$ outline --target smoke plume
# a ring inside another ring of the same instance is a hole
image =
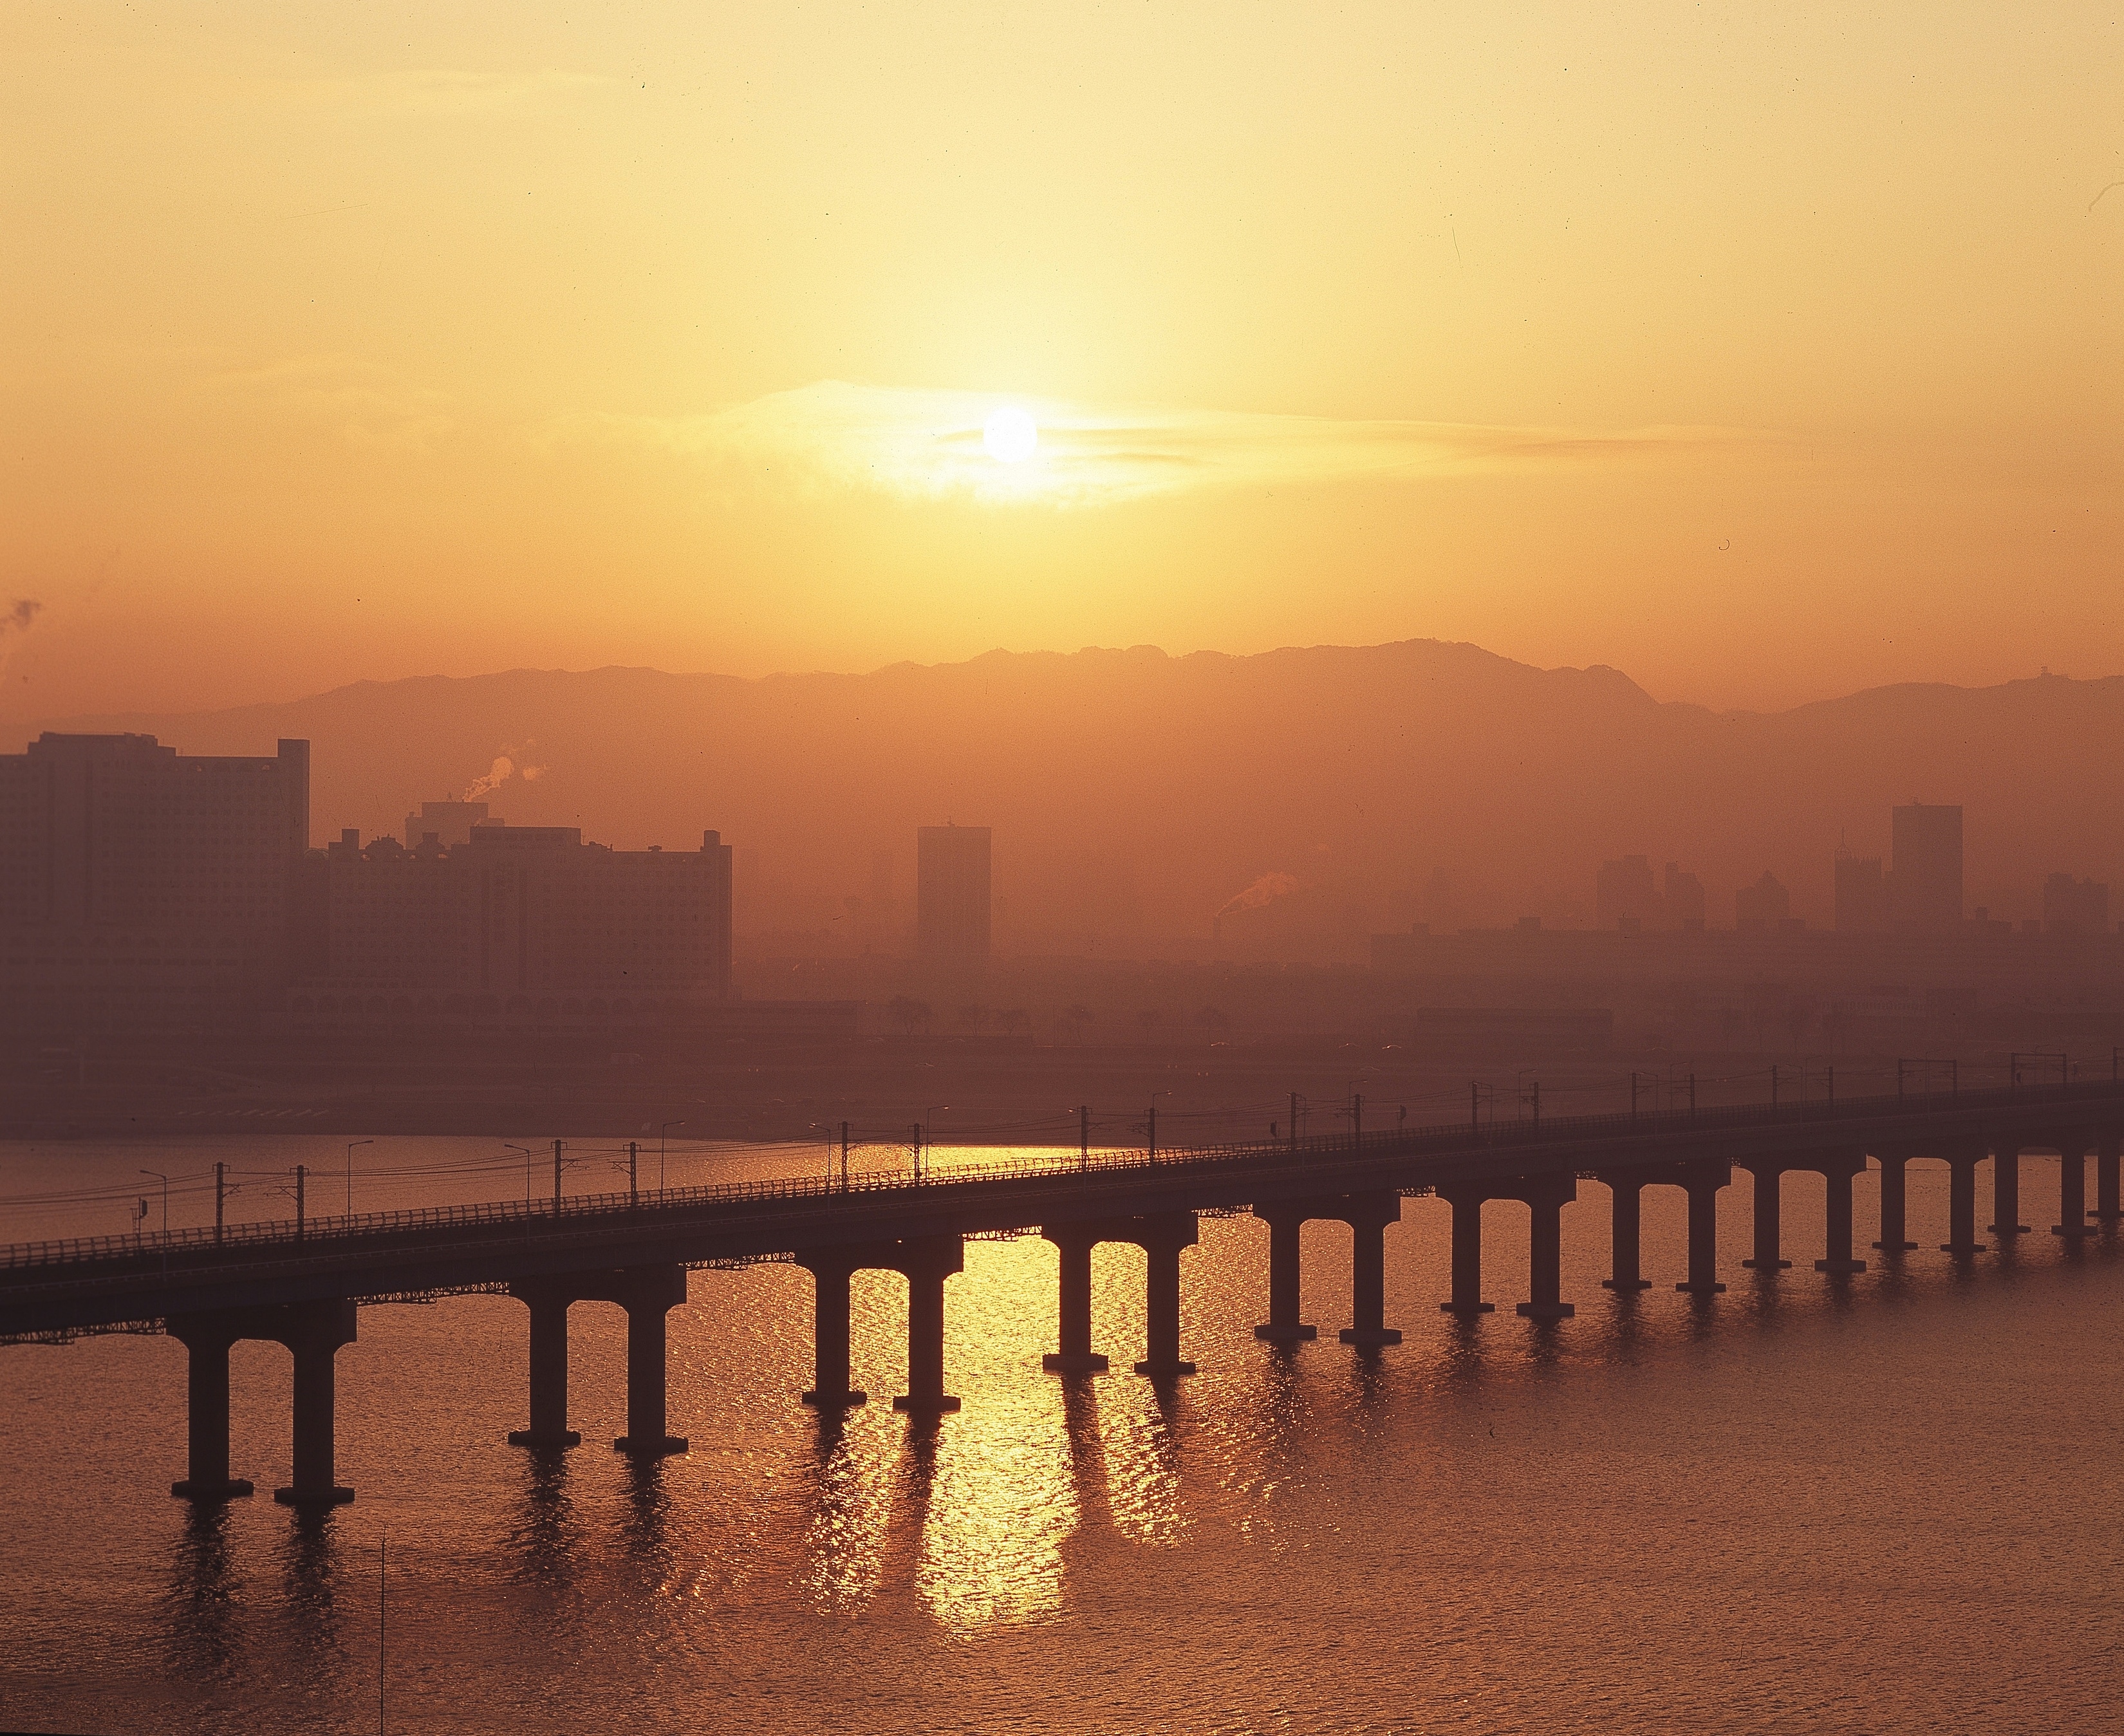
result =
[[[1261,907],[1299,890],[1299,883],[1295,876],[1284,872],[1272,872],[1262,876],[1249,886],[1228,901],[1216,913],[1218,918],[1238,910]]]

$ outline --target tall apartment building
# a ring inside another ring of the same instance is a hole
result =
[[[1961,806],[1913,803],[1892,808],[1892,859],[1890,873],[1889,912],[1895,928],[1942,934],[1959,929],[1963,916],[1963,811]]]
[[[46,732],[20,755],[0,755],[0,1024],[60,1042],[96,1029],[221,1027],[261,1009],[293,971],[300,870],[308,840],[309,743],[283,739],[273,757],[185,756],[148,735],[63,735]]]
[[[431,835],[411,850],[387,835],[364,846],[351,830],[323,854],[327,937],[322,973],[297,990],[289,1004],[298,1020],[367,1023],[375,1015],[441,1023],[663,1021],[730,995],[732,852],[715,831],[706,832],[699,851],[621,851],[583,840],[578,828],[513,826],[490,821],[470,826],[465,843],[447,847]]]
[[[991,944],[991,829],[949,826],[917,828],[917,953],[923,958],[942,962],[978,963],[989,959]]]

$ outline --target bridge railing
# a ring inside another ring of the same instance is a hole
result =
[[[513,1227],[530,1234],[563,1225],[720,1207],[761,1206],[1031,1179],[1102,1178],[1171,1169],[1286,1168],[1321,1159],[1403,1159],[1640,1135],[1828,1122],[1864,1122],[1948,1108],[1963,1110],[2124,1101],[2124,1084],[2101,1081],[1905,1096],[1892,1095],[1434,1125],[1360,1136],[1352,1134],[1163,1149],[1154,1156],[1143,1147],[958,1165],[919,1177],[906,1169],[858,1172],[846,1179],[815,1175],[565,1197],[562,1201],[491,1202],[223,1226],[35,1241],[0,1248],[0,1274],[96,1262],[148,1265],[207,1252],[316,1246],[337,1249],[436,1230]]]

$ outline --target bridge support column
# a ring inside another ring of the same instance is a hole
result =
[[[1440,1305],[1441,1311],[1465,1316],[1494,1311],[1494,1304],[1481,1300],[1481,1214],[1485,1196],[1479,1186],[1448,1185],[1438,1188],[1438,1194],[1449,1201],[1451,1207],[1451,1299]]]
[[[2120,1205],[2120,1138],[2113,1132],[2102,1137],[2098,1148],[2096,1164],[2097,1201],[2093,1214],[2101,1223],[2117,1224],[2124,1216],[2124,1206]]]
[[[804,1261],[815,1281],[815,1386],[801,1395],[802,1403],[825,1409],[838,1409],[866,1403],[867,1394],[852,1386],[850,1282],[854,1268],[852,1259],[824,1254]]]
[[[1530,1209],[1530,1300],[1517,1306],[1520,1315],[1544,1321],[1571,1317],[1575,1312],[1575,1306],[1560,1300],[1560,1212],[1563,1205],[1576,1201],[1577,1179],[1568,1177],[1528,1185],[1524,1196]]]
[[[1941,1245],[1941,1250],[1957,1254],[1970,1254],[1987,1250],[1989,1245],[1977,1241],[1975,1222],[1976,1171],[1982,1154],[1976,1150],[1949,1154],[1947,1160],[1950,1170],[1950,1242]]]
[[[1610,1188],[1612,1194],[1611,1243],[1612,1275],[1601,1284],[1621,1295],[1650,1288],[1650,1282],[1642,1276],[1642,1191],[1645,1179],[1637,1174],[1601,1174],[1597,1179]]]
[[[1196,1244],[1199,1238],[1198,1222],[1191,1211],[1141,1218],[1140,1243],[1146,1253],[1146,1356],[1135,1365],[1135,1372],[1158,1379],[1195,1373],[1196,1366],[1180,1356],[1180,1254],[1184,1248]]]
[[[1318,1337],[1317,1327],[1300,1320],[1301,1235],[1303,1225],[1310,1214],[1302,1207],[1256,1206],[1254,1215],[1267,1222],[1270,1230],[1270,1320],[1255,1328],[1257,1339],[1287,1344],[1312,1340]]]
[[[1384,1325],[1384,1229],[1400,1220],[1401,1203],[1398,1193],[1388,1193],[1370,1200],[1354,1196],[1344,1203],[1342,1215],[1352,1230],[1352,1324],[1338,1334],[1342,1343],[1365,1348],[1375,1348],[1401,1343],[1403,1334]]]
[[[963,1270],[963,1244],[956,1235],[903,1241],[900,1267],[908,1282],[908,1391],[892,1400],[895,1409],[920,1414],[936,1414],[960,1409],[962,1400],[944,1390],[945,1283],[948,1277]]]
[[[1856,1174],[1865,1169],[1867,1160],[1863,1155],[1839,1160],[1827,1159],[1819,1166],[1826,1183],[1826,1256],[1815,1263],[1815,1270],[1835,1275],[1854,1275],[1865,1272],[1868,1263],[1853,1258],[1854,1220],[1853,1184]]]
[[[667,1314],[686,1300],[687,1277],[684,1267],[674,1264],[627,1269],[613,1299],[620,1301],[627,1314],[627,1433],[613,1441],[614,1450],[645,1458],[688,1451],[688,1440],[669,1433],[667,1425]]]
[[[1092,1350],[1092,1255],[1097,1237],[1091,1232],[1065,1226],[1043,1228],[1042,1235],[1056,1246],[1059,1256],[1059,1292],[1058,1351],[1043,1356],[1043,1367],[1050,1371],[1068,1373],[1105,1371],[1110,1366],[1108,1357]]]
[[[2004,1237],[2027,1232],[2029,1227],[2019,1222],[2019,1146],[2009,1141],[1999,1146],[1994,1151],[1995,1222],[1987,1227],[1993,1234]]]
[[[2075,1130],[2062,1135],[2060,1141],[2060,1200],[2058,1223],[2052,1227],[2052,1233],[2070,1239],[2079,1239],[2089,1234],[2084,1194],[2084,1155],[2089,1140],[2083,1132]]]
[[[284,1324],[276,1336],[289,1349],[293,1360],[293,1475],[290,1485],[275,1490],[275,1500],[285,1505],[328,1507],[353,1501],[354,1490],[336,1483],[335,1470],[336,1351],[356,1338],[355,1306],[350,1301],[328,1301],[290,1306],[283,1310]]]
[[[233,1325],[213,1315],[173,1317],[167,1323],[169,1334],[186,1346],[188,1357],[188,1464],[186,1478],[172,1484],[172,1494],[200,1502],[217,1502],[252,1494],[255,1487],[250,1480],[230,1476],[229,1353],[238,1333]]]
[[[1791,1262],[1781,1258],[1780,1208],[1783,1165],[1773,1160],[1763,1160],[1761,1165],[1752,1169],[1754,1216],[1753,1256],[1743,1262],[1745,1267],[1759,1270],[1774,1270],[1789,1268]]]
[[[1730,1164],[1685,1164],[1678,1179],[1688,1195],[1688,1279],[1675,1286],[1677,1291],[1703,1296],[1724,1291],[1726,1286],[1717,1280],[1717,1204],[1718,1191],[1730,1182]]]
[[[1892,1254],[1915,1249],[1917,1244],[1906,1239],[1906,1155],[1880,1156],[1881,1170],[1880,1196],[1880,1239],[1872,1244],[1874,1248]]]
[[[568,1310],[574,1297],[561,1282],[529,1281],[511,1285],[511,1293],[526,1303],[529,1312],[529,1427],[508,1434],[509,1444],[542,1450],[560,1450],[580,1445],[580,1435],[567,1427],[569,1369]]]

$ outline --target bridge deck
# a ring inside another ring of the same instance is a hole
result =
[[[905,1173],[854,1176],[846,1186],[820,1177],[571,1197],[560,1204],[504,1202],[139,1235],[41,1241],[0,1249],[0,1341],[88,1331],[143,1329],[173,1313],[333,1297],[376,1300],[492,1288],[519,1277],[665,1262],[697,1266],[796,1255],[834,1244],[939,1235],[979,1235],[1063,1222],[1165,1211],[1217,1210],[1359,1191],[1423,1192],[1454,1181],[1594,1173],[1611,1169],[1857,1151],[1927,1155],[2014,1136],[2020,1144],[2043,1144],[2040,1131],[2116,1127],[2124,1117],[2124,1084],[2103,1082],[1956,1094],[1591,1116],[1406,1130],[1374,1136],[1177,1149],[963,1166],[917,1181]]]

